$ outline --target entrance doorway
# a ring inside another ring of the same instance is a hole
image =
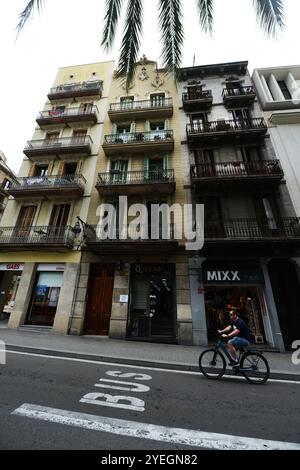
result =
[[[175,294],[175,274],[174,265],[166,265],[160,264],[156,265],[148,264],[134,264],[131,268],[130,303],[130,308],[128,328],[128,337],[131,338],[164,342],[175,342],[175,307],[176,303]]]
[[[94,335],[99,335],[107,336],[109,333],[109,328],[112,304],[113,287],[114,279],[114,268],[110,266],[96,264],[92,264],[90,271],[88,298],[85,317],[84,332],[85,334]]]

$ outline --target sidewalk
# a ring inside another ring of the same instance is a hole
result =
[[[72,336],[54,335],[48,329],[44,332],[35,332],[23,330],[11,330],[1,327],[0,332],[0,340],[5,342],[7,350],[11,350],[41,354],[60,356],[115,363],[123,363],[142,366],[194,371],[199,371],[198,360],[201,351],[206,348],[195,346],[187,346],[119,340],[100,337]],[[269,362],[271,371],[271,378],[283,378],[287,380],[300,380],[300,365],[293,365],[291,358],[291,352],[286,353],[266,352],[265,356]]]

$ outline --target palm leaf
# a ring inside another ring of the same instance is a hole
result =
[[[197,4],[201,28],[206,32],[212,33],[213,23],[214,14],[213,5],[213,0],[197,0]]]
[[[126,92],[128,93],[129,87],[132,81],[134,74],[140,46],[140,40],[142,32],[143,20],[143,0],[129,0],[127,7],[126,16],[120,55],[116,77],[119,78],[121,77],[125,79]]]
[[[19,34],[32,15],[35,8],[40,12],[43,5],[44,0],[30,0],[23,11],[20,13],[19,18],[19,22],[16,28],[17,30],[17,34]]]
[[[275,36],[279,28],[281,31],[285,25],[284,4],[283,0],[253,0],[254,7],[256,11],[257,18],[259,26],[270,36]]]
[[[106,51],[108,51],[112,48],[115,37],[116,29],[120,16],[121,9],[123,5],[123,0],[106,0],[106,11],[104,20],[105,24],[103,31],[101,46],[103,46]]]
[[[159,23],[162,35],[163,49],[162,56],[164,63],[164,67],[168,70],[173,73],[176,79],[178,74],[178,70],[181,64],[182,54],[182,48],[184,37],[182,19],[182,6],[180,0],[159,0]]]

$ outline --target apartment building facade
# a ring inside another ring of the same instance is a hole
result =
[[[185,200],[183,184],[183,167],[181,161],[181,149],[177,92],[173,79],[163,70],[158,70],[156,63],[143,57],[137,65],[133,82],[127,94],[120,80],[113,79],[109,97],[109,109],[104,124],[104,137],[98,160],[86,231],[86,248],[82,255],[82,270],[85,281],[81,286],[72,323],[72,332],[77,333],[108,335],[113,338],[186,344],[192,344],[192,325],[187,255],[181,241],[174,238],[173,233],[174,222],[168,223],[170,238],[164,239],[160,230],[156,239],[151,238],[152,219],[151,218],[151,204],[183,204]],[[115,232],[103,240],[96,227],[105,211],[103,204],[111,204],[115,209],[117,224]],[[137,228],[135,204],[142,204],[147,212],[146,221],[139,228],[141,236],[133,240],[133,233]],[[128,221],[124,221],[120,206],[119,196],[126,198],[129,211]]]
[[[0,239],[1,287],[2,295],[0,308],[2,312],[10,313],[8,326],[13,329],[23,325],[53,328],[54,332],[68,334],[70,327],[70,318],[74,305],[74,294],[79,278],[81,251],[81,243],[78,217],[86,220],[88,210],[106,111],[108,94],[113,72],[113,62],[100,63],[60,68],[43,108],[37,113],[35,132],[24,148],[24,159],[18,176],[8,188],[9,199],[0,224]]]
[[[186,68],[181,71],[182,78],[179,93],[182,100],[181,131],[183,142],[182,158],[185,166],[186,199],[205,204],[205,246],[198,255],[190,258],[189,265],[193,326],[193,343],[204,345],[214,339],[216,330],[229,322],[228,311],[233,308],[249,325],[254,342],[268,345],[282,351],[290,347],[299,329],[299,300],[296,292],[299,288],[297,274],[294,267],[298,261],[300,236],[299,223],[284,177],[284,171],[269,138],[268,127],[257,100],[256,93],[247,69],[247,62],[232,63]],[[291,311],[284,310],[285,295],[290,297]],[[287,288],[284,294],[280,284],[282,277],[286,277],[285,284]]]

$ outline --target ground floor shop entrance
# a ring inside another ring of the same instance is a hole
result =
[[[114,276],[114,267],[105,265],[96,264],[92,264],[90,270],[87,305],[86,310],[84,328],[84,333],[91,335],[100,335],[107,336],[109,333],[109,327],[111,314]]]
[[[207,326],[208,336],[208,340],[213,341],[216,337],[216,333],[218,329],[223,329],[225,326],[230,324],[229,311],[234,310],[240,318],[244,319],[250,330],[251,334],[251,338],[254,343],[265,343],[265,336],[262,318],[262,310],[260,300],[263,294],[260,286],[240,286],[236,287],[226,286],[221,287],[217,286],[207,286],[205,289],[205,303]]]
[[[57,308],[59,299],[63,276],[63,266],[50,265],[45,267],[45,269],[52,269],[51,271],[47,270],[44,271],[44,266],[39,264],[32,295],[26,319],[26,324],[30,325],[45,326],[53,327],[53,325]],[[56,272],[56,269],[60,269],[61,271]]]
[[[270,324],[264,294],[264,277],[258,261],[252,260],[245,261],[237,260],[212,260],[204,262],[203,267],[203,280],[205,311],[207,328],[208,341],[214,341],[217,336],[217,330],[221,329],[230,324],[229,313],[233,309],[246,323],[250,331],[252,342],[257,344],[272,343],[272,335],[270,329]]]
[[[131,264],[130,279],[129,314],[127,332],[128,337],[134,339],[146,339],[164,342],[175,342],[176,302],[175,269],[174,264]]]
[[[13,309],[22,273],[23,268],[23,264],[17,263],[4,263],[0,265],[0,319],[7,319],[10,315]]]

